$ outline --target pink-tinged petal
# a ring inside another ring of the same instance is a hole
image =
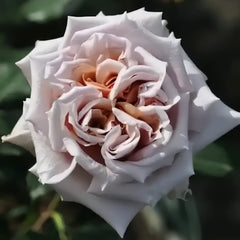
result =
[[[144,207],[144,204],[137,202],[130,201],[119,199],[113,199],[102,196],[99,197],[86,191],[88,187],[89,182],[91,178],[87,173],[80,168],[77,168],[70,176],[57,184],[53,185],[53,186],[59,193],[64,201],[71,201],[83,204],[84,205],[92,210],[99,215],[115,229],[122,238],[127,227],[136,214]],[[77,191],[72,191],[72,189],[77,189]]]
[[[119,121],[123,124],[125,125],[132,126],[137,126],[138,128],[142,128],[146,130],[146,131],[150,131],[152,130],[150,126],[145,122],[142,120],[136,119],[138,118],[133,117],[127,113],[117,108],[113,108],[112,110],[114,114],[118,120]]]
[[[181,91],[186,92],[192,91],[193,89],[191,85],[191,83],[186,71],[183,61],[183,56],[182,52],[181,41],[180,39],[176,39],[173,33],[172,32],[169,36],[169,40],[171,41],[171,49],[169,55],[169,62],[168,60],[169,66],[168,73],[171,78]]]
[[[27,122],[26,121],[25,117],[29,108],[30,100],[31,99],[26,99],[26,100],[23,104],[23,111],[22,115],[18,121],[10,134],[6,136],[2,136],[2,142],[9,142],[15,144],[24,148],[30,152],[34,155],[35,154],[33,142],[32,141],[31,132],[29,128],[29,123]]]
[[[25,57],[16,63],[16,64],[22,71],[31,86],[32,78],[32,71],[30,63],[30,57],[39,55],[43,55],[51,53],[57,51],[58,48],[61,41],[62,41],[62,38],[61,38],[56,39],[43,41],[37,41],[34,49]]]
[[[165,77],[165,79],[162,85],[162,88],[167,97],[166,101],[163,101],[164,105],[163,107],[162,105],[162,109],[168,110],[169,109],[180,101],[181,99],[180,95],[178,91],[171,80],[167,74]],[[161,100],[161,92],[158,93],[158,94]]]
[[[133,83],[139,81],[156,81],[156,83],[159,79],[159,76],[157,72],[150,67],[142,65],[137,65],[131,67],[127,69],[123,68],[119,73],[119,74],[111,91],[108,97],[112,100],[120,93]],[[160,88],[161,83],[160,81],[159,90]]]
[[[126,126],[126,133],[123,135],[121,132],[121,128],[118,124],[117,126],[113,127],[111,131],[107,134],[102,147],[101,150],[102,155],[105,160],[106,166],[108,166],[108,160],[116,159],[120,159],[131,153],[136,147],[140,139],[140,133],[139,129],[135,126]]]
[[[63,63],[67,62],[71,62],[74,61],[74,55],[71,51],[71,48],[69,47],[58,51],[58,55],[53,59],[50,61],[46,62],[46,64],[44,74],[44,78],[48,80],[50,82],[57,85],[58,81],[56,74],[57,75]]]
[[[75,121],[74,126],[78,125],[79,127],[83,129],[87,132],[89,130],[93,133],[100,134],[104,134],[111,130],[112,124],[112,123],[115,119],[113,114],[112,113],[112,104],[109,99],[102,98],[98,98],[93,100],[88,103],[79,111],[78,115],[74,117]]]
[[[76,47],[73,45],[73,51],[75,51],[75,58],[85,58],[89,59],[97,64],[99,64],[103,61],[110,58],[114,60],[118,60],[128,66],[134,65],[138,63],[134,58],[134,53],[132,47],[132,43],[128,39],[108,33],[96,33],[92,33],[80,46]],[[82,34],[81,32],[78,34]]]
[[[174,189],[176,190],[181,188],[183,192],[187,190],[188,186],[185,180],[194,174],[192,162],[192,152],[189,150],[184,150],[175,156],[174,161],[171,166],[167,166],[163,168],[160,168],[152,174],[146,179],[144,183],[139,182],[135,181],[125,180],[123,177],[119,182],[119,178],[111,179],[114,181],[108,181],[106,185],[103,186],[97,178],[93,180],[88,190],[90,192],[99,196],[103,196],[117,199],[128,200],[154,206],[161,198],[169,193]],[[180,187],[178,183],[184,183]]]
[[[76,60],[64,61],[61,64],[61,65],[54,74],[56,78],[60,83],[71,84],[72,86],[80,84],[78,81],[81,76],[86,70],[86,68],[88,69],[91,65],[90,61],[87,59],[74,59]]]
[[[54,151],[50,146],[49,140],[43,135],[39,132],[36,132],[32,126],[31,132],[33,141],[35,147],[36,159],[36,164],[29,170],[33,173],[39,177],[40,181],[44,184],[54,184],[60,182],[68,176],[75,169],[76,165],[76,161],[71,156],[66,153],[58,152]]]
[[[163,37],[167,37],[169,34],[169,32],[167,28],[166,27],[167,22],[164,20],[162,20],[162,12],[155,12],[145,11],[144,7],[135,11],[133,11],[129,13],[128,14],[129,19],[136,21],[138,25],[151,32],[156,35]]]
[[[206,77],[198,69],[187,56],[184,52],[184,61],[186,69],[191,80],[194,88],[195,92],[191,94],[191,103],[189,113],[190,118],[189,121],[190,141],[193,147],[193,151],[195,152],[200,150],[233,128],[240,124],[240,113],[235,111],[227,106],[214,95],[206,84],[205,81]]]
[[[126,17],[126,16],[121,15],[115,22],[110,22],[100,25],[80,31],[75,31],[73,35],[72,36],[70,46],[76,47],[77,49],[80,48],[76,46],[78,46],[82,43],[89,39],[90,36],[92,36],[91,38],[93,42],[92,41],[91,46],[96,40],[98,41],[100,40],[96,38],[98,38],[105,33],[109,34],[113,36],[116,35],[120,37],[120,39],[124,39],[121,37],[126,37],[120,33],[124,33],[127,29],[135,28],[138,26],[133,21],[129,21]],[[115,42],[117,41],[113,41],[113,43]]]
[[[140,64],[148,66],[153,68],[159,75],[161,79],[162,82],[164,78],[165,78],[167,66],[168,63],[159,59],[158,59],[151,54],[146,50],[143,48],[138,46],[138,47],[135,48],[135,52],[137,52],[141,57]]]
[[[106,198],[103,196],[99,197],[94,194],[88,193],[88,189],[93,178],[98,182],[101,182],[102,188],[109,182],[113,182],[117,175],[112,173],[103,165],[94,160],[87,154],[71,139],[65,139],[66,147],[71,154],[71,155],[76,156],[75,158],[78,163],[82,168],[77,168],[73,174],[72,174],[66,179],[54,186],[54,187],[59,193],[65,201],[74,201],[83,204],[88,207],[94,211],[107,221],[110,225],[114,227],[119,234],[119,235],[123,236],[128,224],[132,219],[135,215],[144,205],[139,203],[135,203],[131,201],[112,199]],[[75,184],[78,190],[73,193],[70,189],[70,187],[75,189]]]
[[[170,108],[177,103],[180,99],[178,91],[172,80],[168,75],[166,71],[167,71],[167,62],[164,62],[158,59],[141,47],[137,47],[135,50],[141,57],[139,61],[142,64],[151,67],[156,71],[159,73],[159,83],[154,85],[155,90],[152,95],[155,94],[156,97],[164,104],[163,109],[168,109]],[[148,97],[146,96],[148,95],[144,96],[144,94],[145,93],[140,93],[139,96],[142,101],[141,97]],[[160,85],[161,89],[157,91],[156,87],[159,87]],[[150,94],[146,90],[145,94]]]
[[[89,29],[94,28],[101,25],[106,23],[107,21],[107,20],[104,15],[103,17],[101,14],[96,17],[77,17],[69,16],[67,21],[67,25],[63,39],[62,43],[61,44],[61,48],[64,48],[70,45],[71,41],[72,38],[75,33],[79,31],[83,31]]]
[[[52,53],[38,56],[30,56],[31,74],[32,78],[31,95],[31,103],[29,107],[28,113],[26,115],[26,120],[31,122],[35,128],[41,131],[47,136],[48,130],[48,125],[46,124],[47,118],[46,112],[50,109],[53,101],[58,97],[59,93],[58,89],[53,89],[49,83],[43,78],[46,62],[56,57],[59,54],[56,52]]]
[[[226,105],[213,95],[209,88],[205,84],[205,82],[197,77],[193,83],[194,87],[198,88],[198,93],[194,96],[193,94],[193,103],[190,107],[190,125],[189,130],[194,132],[190,132],[190,140],[192,144],[194,152],[199,151],[210,143],[214,141],[221,136],[235,127],[240,124],[240,113],[235,111]]]
[[[65,122],[66,117],[68,113],[77,112],[78,107],[84,107],[88,102],[101,96],[101,93],[97,90],[93,88],[89,87],[75,87],[68,92],[64,94],[54,102],[51,109],[47,112],[48,117],[49,131],[49,140],[53,149],[57,151],[64,151],[63,138],[66,136],[70,136],[71,134],[66,127]]]
[[[158,169],[164,167],[171,166],[175,158],[176,154],[180,152],[189,148],[188,135],[188,113],[189,93],[181,96],[181,101],[175,106],[171,115],[175,114],[177,116],[180,111],[183,117],[179,118],[176,118],[175,122],[171,122],[173,129],[165,128],[165,138],[168,139],[167,144],[163,143],[163,139],[159,139],[148,145],[140,149],[128,156],[124,162],[118,161],[114,162],[115,167],[110,169],[118,174],[123,174],[131,177],[136,180],[140,182],[144,182],[149,175]],[[127,119],[127,124],[131,123],[131,119]]]
[[[106,80],[113,74],[115,74],[117,76],[121,69],[126,67],[125,66],[125,65],[118,61],[111,59],[107,59],[97,65],[96,72],[96,81],[103,84],[105,83],[106,85]]]

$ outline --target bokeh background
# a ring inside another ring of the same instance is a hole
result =
[[[15,67],[14,63],[28,53],[34,45],[35,41],[61,37],[64,32],[68,15],[80,16],[95,15],[101,10],[106,14],[116,14],[144,7],[148,10],[155,11],[163,11],[163,16],[168,22],[168,28],[175,33],[176,37],[181,38],[183,47],[194,62],[208,77],[208,83],[214,93],[230,106],[240,112],[240,0],[129,0],[0,0],[0,135],[8,134],[21,114],[22,102],[30,93],[30,89],[20,71]],[[189,197],[188,201],[162,199],[154,210],[147,208],[137,216],[130,225],[125,237],[127,240],[240,240],[240,228],[240,127],[233,130],[195,156],[194,163],[196,175],[192,177],[190,185],[193,194]],[[90,210],[78,204],[72,203],[63,203],[50,187],[42,186],[32,174],[28,173],[27,169],[34,164],[34,158],[24,150],[10,144],[0,144],[0,240],[93,240],[97,239],[116,240],[120,239],[112,228]]]

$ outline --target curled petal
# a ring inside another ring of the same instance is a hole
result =
[[[64,94],[57,100],[53,103],[52,107],[48,113],[49,135],[49,140],[53,149],[57,151],[64,151],[63,138],[66,136],[71,136],[71,131],[70,133],[65,124],[65,121],[67,114],[72,112],[76,114],[77,107],[84,107],[88,102],[101,96],[101,93],[95,89],[90,87],[75,87],[70,91]]]
[[[76,166],[76,161],[70,156],[65,153],[57,152],[51,149],[49,141],[46,137],[39,132],[36,132],[32,126],[31,132],[33,141],[35,148],[36,158],[36,162],[34,166],[29,170],[33,173],[39,177],[40,181],[44,184],[55,184],[62,181],[64,179],[73,171]]]
[[[30,102],[30,99],[26,99],[26,100],[23,105],[23,111],[22,115],[18,121],[10,134],[6,136],[2,136],[2,142],[9,142],[15,144],[24,148],[30,152],[34,155],[35,154],[34,147],[32,140],[31,131],[29,127],[29,123],[26,120],[26,115],[28,111]]]

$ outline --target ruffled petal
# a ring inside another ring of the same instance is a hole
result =
[[[43,41],[37,41],[34,49],[26,56],[22,59],[20,61],[16,62],[16,64],[22,71],[31,86],[32,78],[32,73],[30,62],[30,57],[34,56],[35,55],[42,55],[51,53],[57,50],[61,41],[62,41],[62,38],[57,38],[59,39],[55,39]]]
[[[28,169],[37,176],[38,176],[40,181],[44,184],[55,184],[62,181],[64,179],[76,168],[76,160],[66,153],[58,152],[54,151],[50,146],[49,140],[45,136],[40,133],[35,131],[32,126],[31,132],[33,141],[35,147],[36,159],[36,163],[32,168]]]
[[[176,187],[179,191],[180,188],[183,192],[188,190],[188,184],[184,181],[194,174],[192,162],[192,154],[191,150],[184,150],[175,156],[174,162],[169,166],[162,168],[160,168],[147,178],[144,183],[139,182],[135,181],[127,180],[123,177],[121,179],[115,178],[109,179],[107,183],[103,185],[103,183],[97,178],[93,179],[88,191],[95,194],[99,196],[105,196],[110,198],[114,198],[134,201],[154,206],[162,197],[167,195],[173,189]],[[180,187],[180,183],[184,183]]]

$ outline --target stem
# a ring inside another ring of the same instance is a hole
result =
[[[60,198],[58,194],[55,194],[53,198],[50,202],[47,208],[47,209],[42,212],[41,213],[39,217],[33,225],[32,228],[33,231],[39,231],[41,230],[43,225],[51,216],[53,209],[54,211],[60,201]]]

